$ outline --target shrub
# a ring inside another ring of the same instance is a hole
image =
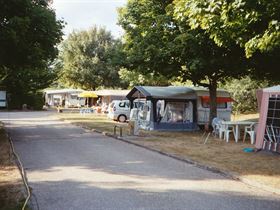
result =
[[[222,87],[225,89],[230,92],[232,97],[235,101],[233,104],[233,110],[234,112],[243,113],[249,113],[256,112],[257,110],[257,105],[256,90],[268,86],[268,82],[266,81],[261,81],[253,80],[248,76],[241,79],[234,79],[230,81],[229,81]]]

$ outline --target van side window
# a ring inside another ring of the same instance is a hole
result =
[[[119,105],[119,107],[124,108],[129,108],[129,102],[120,102]]]

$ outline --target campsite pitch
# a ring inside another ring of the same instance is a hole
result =
[[[253,147],[248,140],[244,143],[240,141],[236,144],[231,136],[232,140],[228,143],[212,136],[211,136],[206,145],[201,138],[203,132],[171,132],[149,131],[141,131],[139,137],[132,137],[128,135],[129,131],[127,123],[118,123],[111,120],[107,119],[106,115],[98,114],[100,115],[93,114],[81,115],[77,113],[64,113],[56,115],[61,119],[67,120],[75,124],[98,130],[98,131],[113,134],[113,127],[116,125],[122,126],[125,139],[137,144],[177,156],[181,158],[190,159],[204,165],[217,168],[223,171],[233,173],[238,175],[242,178],[254,181],[269,188],[280,189],[280,155],[265,152],[255,153],[244,153],[243,148]],[[234,120],[255,120],[259,116],[256,114],[251,114],[249,115],[243,115],[233,116]]]

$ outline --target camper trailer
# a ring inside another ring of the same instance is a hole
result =
[[[44,91],[45,95],[45,102],[47,105],[52,107],[57,106],[62,106],[68,108],[73,107],[77,107],[84,106],[85,104],[85,98],[80,98],[79,99],[78,94],[84,91],[80,89],[59,89],[57,90],[46,90]]]
[[[210,105],[210,101],[209,90],[205,88],[199,87],[193,87],[191,88],[195,90],[197,97],[197,113],[198,119],[197,121],[198,125],[204,125],[209,122]],[[231,119],[232,103],[233,101],[228,91],[222,89],[218,89],[217,92],[217,117],[226,121],[230,121]]]
[[[0,91],[0,108],[4,108],[7,107],[6,92],[7,91]]]
[[[140,99],[145,101],[144,105],[139,108],[133,108],[132,113],[137,113],[135,120],[139,123],[140,128],[148,130],[197,130],[199,126],[208,123],[210,110],[209,103],[209,92],[206,88],[196,87],[171,86],[167,87],[140,86],[136,86],[128,93],[127,97],[132,105],[135,100]],[[231,104],[232,100],[229,93],[224,90],[218,90],[217,93],[218,113],[218,117],[225,120],[230,120],[231,114]]]

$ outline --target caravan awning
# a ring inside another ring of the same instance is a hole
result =
[[[231,102],[235,101],[230,97],[217,97],[217,103],[222,103]],[[201,99],[205,102],[210,102],[210,97],[208,96],[201,96]]]

